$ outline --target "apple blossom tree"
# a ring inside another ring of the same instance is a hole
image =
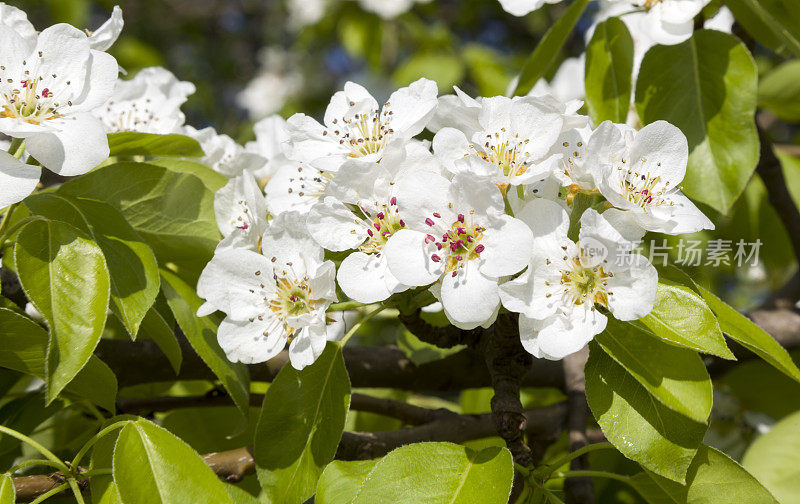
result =
[[[237,96],[254,120],[244,135],[188,125],[185,106],[204,83],[188,83],[160,65],[129,72],[114,55],[124,29],[123,10],[115,6],[101,27],[35,26],[21,8],[0,2],[0,254],[0,504],[55,502],[106,504],[387,504],[798,503],[800,498],[800,323],[797,260],[800,254],[800,147],[795,145],[800,118],[800,2],[787,0],[468,0],[479,14],[493,8],[507,25],[541,29],[507,76],[469,47],[470,77],[449,78],[441,54],[412,54],[390,89],[370,78],[342,80],[320,111],[286,103],[304,79],[299,70],[275,70],[292,59],[267,53],[262,71]],[[380,76],[387,62],[370,60],[369,41],[396,56],[398,42],[440,14],[456,24],[457,3],[446,0],[285,1],[288,27],[314,35],[326,14],[340,17],[342,44]],[[327,69],[317,66],[311,75],[322,80]]]

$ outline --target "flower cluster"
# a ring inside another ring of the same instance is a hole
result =
[[[503,309],[519,314],[520,337],[525,348],[536,357],[558,359],[576,351],[604,329],[608,315],[625,321],[644,317],[653,307],[659,275],[646,258],[631,251],[647,231],[676,234],[714,228],[712,223],[680,191],[688,160],[688,142],[679,129],[661,120],[637,131],[628,125],[605,122],[595,127],[579,112],[581,101],[562,102],[546,93],[523,97],[471,97],[461,91],[439,97],[436,83],[422,79],[394,92],[382,105],[366,89],[350,81],[334,95],[321,122],[299,113],[286,120],[273,116],[255,124],[256,141],[228,155],[227,171],[211,162],[211,166],[233,178],[217,195],[215,205],[219,227],[224,237],[200,280],[198,291],[207,301],[200,314],[219,310],[227,314],[218,336],[230,359],[260,363],[289,345],[291,363],[299,369],[314,360],[328,340],[339,336],[324,312],[336,299],[336,285],[350,299],[363,304],[393,303],[427,289],[436,297],[450,323],[462,329],[490,326]],[[258,163],[233,163],[247,153],[258,157]]]
[[[121,10],[116,6],[110,19],[95,32],[85,32],[67,24],[57,24],[37,32],[23,11],[0,2],[0,101],[0,132],[13,139],[11,153],[0,153],[0,208],[18,202],[33,192],[39,182],[41,166],[23,163],[20,159],[25,155],[32,156],[44,167],[61,175],[70,176],[86,173],[108,157],[109,149],[104,126],[95,114],[112,97],[119,70],[116,60],[105,52],[117,38],[123,26]]]

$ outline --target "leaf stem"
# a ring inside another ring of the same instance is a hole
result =
[[[632,484],[629,476],[622,475],[614,473],[602,471],[586,470],[574,470],[572,471],[557,472],[553,474],[551,478],[558,479],[577,477],[595,477],[613,479],[623,482],[631,486]]]
[[[589,444],[579,449],[565,455],[552,462],[544,464],[553,468],[554,469],[561,467],[574,459],[593,451],[605,449],[614,449],[614,445],[609,442],[597,443]]]
[[[343,302],[331,304],[328,309],[328,311],[342,311],[351,310],[369,305],[355,301],[350,300]]]
[[[75,479],[68,479],[68,483],[74,494],[77,504],[85,504],[80,487]]]
[[[8,472],[13,474],[26,467],[37,466],[46,466],[54,468],[60,471],[62,469],[61,465],[57,464],[51,460],[43,459],[32,459],[30,460],[23,461],[13,466]]]
[[[36,441],[25,435],[1,425],[0,426],[0,433],[3,433],[15,438],[29,445],[55,464],[60,469],[62,473],[67,474],[71,473],[68,466],[49,450]]]
[[[84,444],[76,455],[71,464],[73,468],[77,468],[81,460],[91,447],[108,434],[117,429],[119,429],[131,422],[128,420],[123,420],[110,425],[102,429]]]
[[[367,314],[352,327],[345,335],[340,342],[341,346],[344,346],[347,342],[360,328],[364,323],[371,319],[382,311],[387,308],[385,305],[381,305],[375,309]]]

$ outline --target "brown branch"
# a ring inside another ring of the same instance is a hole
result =
[[[461,415],[450,412],[443,414],[431,409],[435,414],[436,419],[424,425],[399,430],[371,433],[345,432],[340,442],[336,458],[342,460],[360,460],[380,457],[398,447],[408,444],[429,441],[444,441],[458,443],[496,435],[492,414],[472,415]],[[203,459],[221,479],[231,482],[239,481],[245,476],[254,472],[255,464],[251,447],[245,447],[233,450],[202,455]],[[13,481],[17,495],[17,502],[28,502],[62,484],[66,480],[58,473],[47,475],[14,477]],[[557,404],[551,406],[533,409],[525,412],[529,419],[528,428],[534,432],[558,430],[565,420],[566,412],[566,404]]]
[[[585,378],[584,369],[589,356],[588,347],[584,347],[581,351],[565,357],[564,362],[565,381],[568,399],[568,408],[567,427],[569,439],[569,451],[573,452],[587,445],[588,441],[586,431],[588,412],[585,391]],[[593,504],[595,500],[593,483],[591,478],[585,477],[569,478],[565,480],[566,504]],[[575,470],[584,470],[589,468],[588,459],[585,455],[571,460],[570,469]]]
[[[463,344],[473,346],[478,340],[483,330],[482,328],[470,330],[463,330],[451,325],[440,327],[432,325],[421,318],[421,308],[410,314],[405,314],[401,313],[398,318],[410,332],[422,341],[441,348],[451,348],[455,346]]]
[[[172,411],[177,409],[233,406],[234,404],[230,396],[215,389],[214,393],[200,396],[167,396],[147,398],[117,398],[117,409],[119,414],[139,414]],[[444,408],[433,409],[416,406],[402,401],[383,398],[378,398],[364,394],[354,393],[351,397],[350,409],[356,411],[369,412],[401,420],[406,425],[419,425],[431,422],[444,416],[458,414]],[[251,394],[250,399],[250,405],[254,407],[260,407],[264,399],[264,394]]]
[[[799,264],[800,264],[800,212],[794,202],[788,189],[779,160],[775,154],[771,143],[766,136],[764,130],[759,127],[758,131],[761,147],[760,159],[756,170],[765,185],[770,203],[774,208],[787,232]]]
[[[494,394],[491,400],[492,415],[498,434],[504,439],[516,462],[521,465],[528,466],[533,464],[532,454],[524,439],[527,420],[520,398],[520,387],[523,379],[533,362],[533,358],[522,346],[520,342],[516,316],[509,316],[499,317],[494,324],[483,332],[480,345],[491,377]]]
[[[472,349],[465,349],[443,359],[416,366],[400,349],[394,346],[374,347],[346,347],[342,350],[353,388],[390,388],[418,392],[451,392],[471,388],[489,387],[492,383],[483,358],[480,353]],[[152,341],[101,340],[95,352],[116,374],[120,387],[165,381],[184,380],[216,380],[215,376],[190,346],[181,334],[179,338],[184,358],[180,373],[176,376],[164,355]],[[560,362],[542,360],[532,367],[522,382],[523,386],[563,388],[563,375]],[[271,382],[288,359],[288,353],[284,352],[267,363],[248,366],[252,380]]]

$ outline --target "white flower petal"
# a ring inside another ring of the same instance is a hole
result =
[[[498,220],[503,224],[495,224],[486,230],[480,243],[486,247],[480,255],[481,262],[480,270],[485,276],[497,278],[517,273],[527,265],[530,259],[533,245],[533,235],[527,224],[520,220],[503,214]]]
[[[92,49],[99,51],[105,51],[111,47],[118,38],[123,28],[124,24],[122,9],[118,6],[114,6],[111,17],[102,25],[90,35],[89,40]]]
[[[306,224],[311,235],[320,245],[326,249],[337,252],[356,248],[368,238],[367,229],[364,223],[358,218],[344,204],[332,197],[326,197],[323,201],[319,202],[312,207],[308,214]]]
[[[41,168],[37,166],[27,165],[6,152],[0,151],[0,209],[22,200],[34,191],[39,181],[41,174]]]
[[[616,319],[624,321],[640,319],[650,313],[654,305],[658,281],[658,273],[646,258],[638,254],[632,254],[624,259],[628,265],[624,268],[616,268],[611,264],[615,275],[607,280],[609,293],[608,298],[608,307]]]
[[[446,314],[453,324],[463,329],[475,328],[484,324],[496,315],[500,300],[497,280],[484,276],[475,265],[473,261],[469,261],[456,276],[446,272],[441,281],[441,300]]]
[[[84,174],[108,158],[110,152],[104,127],[98,119],[87,113],[81,113],[51,121],[57,124],[58,130],[30,135],[26,140],[26,150],[45,167],[63,176],[71,176]]]
[[[607,322],[607,317],[596,310],[586,309],[586,304],[581,307],[577,307],[568,314],[558,313],[543,320],[532,319],[521,315],[519,319],[521,341],[525,349],[534,356],[551,360],[559,360],[578,351],[605,329]]]
[[[240,362],[247,364],[262,363],[274,357],[284,349],[286,342],[286,335],[282,324],[272,318],[259,321],[257,318],[254,322],[233,320],[229,316],[220,323],[217,335],[218,342],[229,360],[233,362]]]
[[[337,279],[342,290],[349,298],[362,303],[372,303],[385,300],[394,293],[406,289],[389,271],[385,255],[367,254],[359,251],[352,253],[342,261],[337,274]]]
[[[442,263],[433,262],[429,254],[429,250],[426,244],[426,234],[408,229],[403,229],[391,236],[384,247],[384,251],[389,269],[394,277],[403,284],[410,286],[421,286],[428,285],[436,281],[441,275],[444,269]]]

